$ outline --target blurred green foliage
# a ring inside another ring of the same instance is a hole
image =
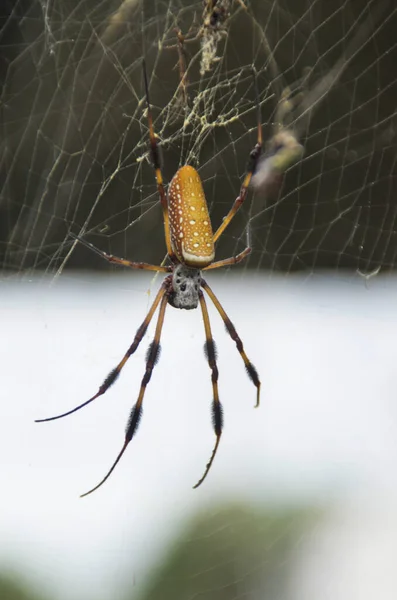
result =
[[[153,567],[148,579],[140,591],[136,588],[134,578],[126,577],[119,587],[109,596],[109,600],[234,600],[240,599],[283,600],[291,599],[291,576],[294,566],[294,557],[302,539],[318,519],[318,511],[292,508],[276,509],[255,509],[249,506],[233,504],[226,507],[215,507],[211,510],[196,516],[169,548],[157,567]],[[48,596],[38,592],[17,577],[3,574],[0,578],[0,600],[46,600]]]
[[[17,581],[17,577],[3,574],[4,575],[0,575],[0,600],[46,600],[47,597],[39,593],[33,592],[28,585],[21,582],[22,581]]]
[[[262,600],[284,600],[289,597],[289,575],[293,564],[292,555],[296,549],[302,536],[317,518],[314,512],[294,509],[259,511],[248,507],[235,505],[224,509],[218,509],[200,516],[192,524],[182,535],[169,552],[163,563],[154,572],[139,600],[215,600],[258,598]],[[127,597],[136,598],[136,594]]]

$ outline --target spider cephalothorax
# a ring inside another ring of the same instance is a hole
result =
[[[184,309],[188,310],[197,308],[199,301],[199,290],[201,283],[201,274],[200,270],[186,266],[182,264],[178,264],[175,268],[170,282],[171,286],[168,292],[168,303],[175,308]]]
[[[141,419],[144,394],[160,354],[160,339],[167,304],[180,309],[195,309],[200,303],[205,333],[205,355],[211,371],[213,423],[216,439],[211,457],[201,478],[194,487],[200,486],[209,472],[219,446],[223,425],[222,409],[218,391],[218,372],[215,348],[203,289],[220,315],[243,360],[249,377],[257,389],[256,406],[259,406],[260,381],[256,370],[245,353],[243,344],[236,330],[216,296],[202,276],[202,272],[241,262],[252,250],[248,247],[236,256],[215,262],[215,244],[234,216],[245,199],[250,182],[261,152],[262,142],[260,115],[258,115],[258,132],[257,143],[251,152],[245,177],[242,184],[239,196],[217,230],[213,232],[207,205],[200,176],[193,167],[186,165],[180,168],[171,181],[167,196],[164,189],[157,143],[152,121],[146,72],[144,67],[144,77],[152,161],[154,166],[158,191],[163,213],[167,253],[171,264],[158,266],[140,262],[134,262],[104,253],[85,240],[72,235],[76,240],[87,246],[110,262],[136,269],[163,272],[167,274],[143,322],[137,331],[134,340],[120,362],[108,375],[94,396],[82,404],[62,414],[38,421],[48,421],[60,418],[77,411],[105,393],[116,380],[130,356],[136,351],[157,309],[159,312],[154,336],[147,353],[145,370],[137,400],[131,411],[122,448],[112,466],[101,482],[82,496],[90,494],[103,484],[112,473],[137,430]]]

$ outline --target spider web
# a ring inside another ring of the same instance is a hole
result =
[[[256,97],[252,69],[255,65],[265,143],[272,139],[278,104],[287,85],[300,100],[286,118],[304,148],[304,156],[271,186],[257,188],[221,239],[219,254],[227,256],[244,248],[248,227],[254,252],[244,266],[283,271],[346,267],[365,273],[394,268],[396,260],[396,187],[395,166],[396,144],[396,9],[393,2],[363,1],[219,1],[218,22],[206,21],[202,2],[79,1],[33,0],[10,3],[1,21],[2,48],[1,225],[1,263],[3,270],[22,275],[36,270],[58,276],[65,267],[89,266],[106,269],[107,263],[71,242],[69,231],[84,236],[101,249],[136,260],[158,263],[164,255],[162,218],[148,152],[148,133],[142,79],[142,58],[145,54],[155,127],[162,150],[164,179],[168,183],[179,166],[188,163],[196,167],[202,177],[214,224],[219,223],[238,194],[249,153],[256,141]],[[186,37],[183,46],[178,45],[177,29]],[[180,66],[182,58],[187,65],[183,75]]]
[[[285,88],[290,88],[291,110],[286,111],[284,125],[304,148],[303,156],[266,182],[266,162],[261,162],[247,201],[219,241],[217,260],[242,251],[249,236],[253,252],[238,268],[245,277],[250,268],[273,273],[348,269],[367,277],[396,267],[397,41],[397,8],[392,0],[218,0],[218,23],[203,15],[203,1],[163,0],[5,0],[0,16],[2,93],[1,97],[0,262],[3,278],[49,277],[51,282],[75,268],[109,269],[108,264],[69,237],[71,232],[118,256],[159,264],[165,253],[162,216],[148,150],[148,130],[141,62],[145,56],[155,129],[160,143],[166,184],[182,164],[192,164],[201,174],[214,226],[219,224],[238,194],[250,152],[257,140],[257,88],[266,157],[271,150]],[[70,485],[80,486],[65,473],[87,453],[87,435],[98,460],[81,474],[81,488],[87,484],[87,470],[99,474],[109,459],[109,448],[102,445],[105,435],[119,448],[118,416],[123,419],[125,406],[111,406],[115,427],[97,430],[98,440],[93,440],[93,430],[83,430],[81,445],[49,428],[34,464],[44,464],[50,448],[57,448],[51,477],[44,473],[49,504],[43,503],[43,488],[34,481],[28,489],[36,491],[36,500],[18,510],[27,517],[21,525],[43,528],[35,504],[41,507],[49,531],[47,548],[66,547],[71,566],[63,581],[57,568],[46,569],[65,598],[82,566],[87,572],[87,597],[101,597],[103,582],[101,576],[118,578],[123,564],[130,582],[131,564],[140,574],[143,562],[163,549],[167,533],[159,506],[158,489],[177,491],[162,498],[162,509],[175,527],[193,501],[172,484],[179,474],[184,490],[192,474],[190,459],[197,449],[185,424],[194,421],[199,438],[205,430],[212,437],[207,414],[196,413],[198,401],[188,406],[181,392],[179,408],[173,391],[187,388],[198,339],[189,340],[171,309],[167,315],[168,340],[172,335],[166,373],[175,368],[174,348],[184,349],[169,394],[181,420],[172,432],[175,445],[160,446],[170,472],[136,460],[133,478],[126,466],[122,486],[109,492],[108,510],[76,507],[71,517],[61,494]],[[266,365],[266,397],[273,397],[262,417],[270,428],[245,431],[247,438],[229,438],[228,458],[231,498],[255,486],[260,468],[267,472],[284,501],[283,478],[278,479],[277,455],[284,456],[285,438],[291,438],[291,454],[298,447],[306,457],[316,454],[314,439],[294,430],[300,414],[321,415],[312,428],[319,437],[329,431],[329,446],[336,447],[336,465],[350,455],[334,443],[334,432],[340,428],[340,414],[330,410],[338,393],[342,399],[336,410],[345,410],[337,379],[318,369],[327,400],[318,406],[317,393],[301,384],[299,402],[288,404],[291,388],[283,387],[286,371],[297,381],[303,340],[307,340],[305,360],[312,367],[311,330],[320,329],[315,350],[331,362],[327,346],[333,324],[332,311],[306,326],[310,315],[299,325],[295,311],[286,327],[272,310],[280,301],[276,293],[259,288],[251,315],[236,298],[233,315],[242,329],[244,314],[258,327],[258,352],[249,355]],[[87,373],[84,365],[76,381],[64,373],[75,373],[76,345],[84,346],[86,355],[103,358],[103,364],[87,363],[93,383],[106,374],[107,363],[124,348],[124,316],[130,308],[122,297],[106,296],[106,290],[89,285],[87,295],[72,288],[72,296],[87,306],[80,318],[67,319],[67,296],[61,284],[51,295],[50,305],[63,310],[53,318],[47,309],[48,289],[31,303],[41,309],[21,325],[19,315],[4,327],[19,357],[22,347],[32,364],[27,384],[11,366],[4,368],[5,388],[28,402],[19,405],[17,440],[25,439],[23,466],[32,448],[18,427],[41,414],[52,414],[55,400],[66,407]],[[231,588],[231,597],[258,597],[264,565],[281,590],[285,584],[283,566],[294,565],[290,552],[301,553],[302,540],[311,544],[308,532],[289,537],[289,522],[268,537],[269,522],[260,519],[248,528],[245,514],[228,514],[218,523],[218,509],[211,505],[208,537],[201,524],[189,536],[188,545],[209,537],[202,564],[186,556],[189,569],[173,574],[172,584],[199,579],[199,591],[219,597],[219,580]],[[349,368],[362,389],[348,388],[346,395],[358,399],[346,436],[359,439],[358,414],[369,421],[376,412],[362,410],[362,396],[383,398],[373,383],[362,377],[360,346],[367,349],[367,333],[358,321],[350,336],[357,345],[342,337],[333,344],[332,363],[342,382]],[[228,394],[226,376],[221,390],[228,403],[228,428],[240,432],[240,396]],[[394,367],[392,349],[389,370],[376,368],[387,358],[368,353],[374,379],[384,381]],[[394,343],[392,303],[374,305]],[[36,345],[42,324],[51,331],[50,347],[44,360]],[[257,442],[259,467],[252,468],[245,441],[250,436]],[[172,411],[159,399],[158,431],[163,431]],[[119,382],[119,397],[131,401],[131,378]],[[209,382],[200,376],[194,382],[196,397],[207,395]],[[37,469],[22,474],[19,497],[25,501],[26,482],[37,476]],[[336,357],[341,339],[359,364]],[[15,476],[8,446],[3,453],[9,481]],[[89,567],[90,538],[103,556],[100,569],[97,555]],[[150,456],[154,441],[142,435],[143,456]],[[237,482],[234,471],[237,446],[243,455]],[[93,339],[97,347],[106,340],[109,355],[91,351]],[[52,375],[43,386],[43,363],[51,365]],[[271,383],[272,363],[281,371],[277,385]],[[361,298],[354,296],[348,318],[354,324],[355,308]],[[244,533],[243,554],[234,554],[234,545],[240,547],[239,529]],[[220,353],[224,374],[229,367],[229,355]],[[298,461],[291,460],[294,476],[302,479]],[[133,542],[120,548],[120,530]],[[212,541],[225,530],[231,540],[220,538],[219,549]],[[72,362],[52,361],[54,350]],[[115,536],[112,545],[102,536],[109,528]],[[11,518],[10,540],[19,539]],[[273,429],[273,455],[266,445]],[[181,447],[190,447],[184,467]],[[246,554],[258,543],[260,555]],[[15,301],[13,297],[6,304],[11,316]],[[86,339],[77,338],[83,321]],[[229,389],[239,390],[234,374]],[[256,315],[272,314],[262,324]],[[47,563],[37,553],[38,569]],[[31,401],[34,390],[43,406]],[[66,457],[59,468],[59,447]],[[188,373],[182,386],[175,377]],[[102,415],[108,426],[109,404]],[[266,554],[277,548],[269,565]],[[224,579],[216,579],[226,563]],[[269,523],[278,523],[271,509]],[[265,352],[265,327],[270,349]],[[145,481],[137,495],[135,483]],[[157,453],[148,461],[157,466]],[[157,389],[165,388],[165,374]],[[276,597],[298,597],[293,592]],[[73,521],[83,533],[79,539]],[[134,300],[142,300],[142,288]],[[335,313],[346,309],[338,304]]]

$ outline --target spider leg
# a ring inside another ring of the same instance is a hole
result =
[[[241,187],[240,192],[228,214],[224,218],[221,224],[214,234],[213,241],[216,242],[229,224],[245,200],[247,195],[249,185],[256,168],[262,149],[263,142],[262,135],[261,114],[256,76],[255,72],[253,69],[254,83],[257,101],[257,142],[250,154],[243,183]]]
[[[97,254],[109,262],[114,264],[118,264],[124,266],[135,269],[143,270],[147,270],[159,272],[172,272],[172,266],[157,265],[153,265],[143,262],[135,262],[114,256],[103,251],[102,251],[89,242],[82,238],[72,233],[68,234],[77,241]]]
[[[175,255],[172,249],[170,237],[170,233],[168,207],[167,197],[164,188],[161,166],[160,156],[158,148],[157,138],[154,129],[149,94],[149,88],[148,84],[145,59],[143,61],[143,71],[147,111],[149,130],[151,157],[152,163],[155,170],[155,174],[158,192],[160,197],[163,213],[166,246],[167,252],[171,259],[175,259]]]
[[[209,366],[212,372],[213,404],[212,403],[213,422],[216,438],[216,442],[209,461],[207,464],[203,475],[197,483],[192,487],[195,489],[201,485],[205,479],[211,467],[217,452],[220,441],[223,425],[223,418],[222,407],[219,399],[218,388],[218,370],[216,362],[216,349],[211,330],[208,312],[204,296],[201,290],[199,292],[199,299],[201,307],[204,324],[206,339],[205,345],[204,347]]]
[[[133,342],[120,362],[108,375],[96,394],[87,401],[64,413],[52,417],[34,420],[37,422],[44,422],[59,419],[69,415],[77,411],[86,406],[105,393],[117,379],[123,367],[131,355],[135,352],[144,336],[161,299],[166,299],[165,293],[166,291],[166,283],[163,284],[156,296],[152,305],[148,313],[143,322],[137,331]]]
[[[202,280],[201,285],[212,301],[220,315],[230,336],[235,342],[238,350],[244,362],[248,376],[257,388],[257,398],[255,407],[258,407],[260,402],[260,389],[261,385],[258,374],[255,367],[249,360],[244,350],[243,343],[238,335],[234,326],[230,320],[222,306],[212,290],[204,280]]]
[[[142,416],[142,405],[146,387],[150,380],[153,369],[159,358],[160,352],[160,340],[168,298],[163,292],[154,338],[149,347],[146,360],[146,369],[142,380],[138,399],[132,410],[127,424],[125,440],[122,448],[115,461],[106,475],[96,486],[80,496],[83,497],[88,495],[95,491],[104,484],[111,474],[120,460],[132,438],[136,432]]]
[[[203,271],[208,270],[220,268],[226,266],[233,265],[237,264],[241,262],[250,254],[252,250],[251,245],[251,233],[250,224],[248,223],[246,230],[246,248],[241,252],[238,255],[212,263],[206,267],[202,269]]]
[[[220,268],[225,266],[238,264],[242,261],[251,253],[252,249],[250,247],[246,247],[242,252],[235,256],[219,261],[213,263],[206,267],[201,270],[205,271]]]
[[[187,110],[188,106],[188,95],[187,88],[189,84],[187,77],[187,72],[186,63],[187,65],[185,46],[184,48],[185,37],[182,33],[178,28],[177,33],[178,60],[179,68],[180,82],[178,87],[181,88],[184,102],[184,105]]]

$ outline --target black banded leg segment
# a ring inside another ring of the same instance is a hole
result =
[[[108,375],[96,394],[87,401],[64,413],[48,418],[35,420],[35,422],[43,422],[55,420],[69,415],[79,410],[92,402],[97,398],[105,393],[117,379],[122,369],[129,358],[137,349],[146,332],[154,314],[162,298],[165,299],[166,283],[164,282],[156,296],[156,297],[148,313],[143,322],[136,332],[133,342],[120,362]]]
[[[147,110],[147,114],[149,129],[151,161],[155,170],[155,174],[158,192],[160,198],[163,214],[165,237],[166,246],[168,255],[172,260],[175,259],[175,255],[172,249],[170,235],[169,218],[167,197],[164,188],[161,166],[160,155],[158,147],[156,133],[155,135],[149,95],[149,88],[148,84],[145,59],[143,61],[143,72]]]
[[[146,369],[141,384],[138,399],[131,412],[127,425],[125,439],[123,446],[115,461],[106,475],[96,486],[87,492],[81,495],[81,497],[89,495],[103,485],[110,476],[124,453],[128,445],[136,432],[140,422],[142,414],[142,405],[146,388],[151,378],[152,372],[159,358],[160,352],[160,340],[168,298],[163,292],[154,338],[148,349],[146,360]]]
[[[214,431],[215,429],[216,440],[214,448],[209,461],[206,466],[204,473],[200,480],[193,487],[194,489],[200,486],[205,479],[211,467],[217,452],[222,432],[223,424],[223,416],[222,407],[219,399],[218,386],[218,370],[216,362],[216,349],[211,330],[208,312],[204,296],[201,290],[199,292],[199,299],[202,312],[206,338],[205,346],[204,347],[209,366],[212,372],[211,381],[212,379],[213,397],[212,410]]]
[[[201,284],[215,306],[221,317],[230,336],[235,342],[238,350],[244,362],[248,376],[257,388],[257,398],[255,407],[258,407],[260,402],[260,389],[261,385],[258,374],[255,367],[249,360],[244,350],[243,343],[238,335],[234,326],[217,298],[212,290],[203,279]]]

